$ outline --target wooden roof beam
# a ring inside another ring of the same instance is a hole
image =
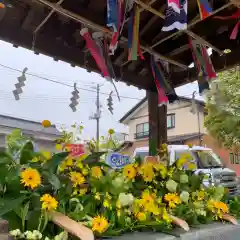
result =
[[[170,39],[175,36],[184,32],[184,30],[180,30],[180,31],[175,32],[171,34],[165,38],[162,39],[157,42],[153,45],[151,47],[153,48]],[[228,3],[224,5],[221,8],[217,9],[211,13],[208,17],[209,17],[216,14],[217,13],[232,5],[232,3]],[[199,18],[193,21],[188,25],[188,29],[192,28],[193,26],[201,21],[200,16]]]
[[[184,30],[182,31],[188,34],[188,35],[197,40],[203,44],[209,47],[210,47],[221,55],[225,54],[222,52],[224,51],[222,51],[214,46],[210,43],[208,42],[204,39],[192,32],[193,31],[188,30]],[[143,8],[144,8],[148,11],[152,12],[155,15],[163,19],[165,19],[165,15],[164,15],[160,12],[158,12],[158,11],[154,9],[150,6],[144,3],[139,0],[133,0],[138,4]],[[153,48],[154,44],[152,47]],[[189,29],[189,26],[188,27]]]
[[[223,51],[220,50],[216,48],[205,40],[199,36],[188,30],[182,30],[175,32],[160,40],[156,43],[151,46],[152,49],[164,42],[174,37],[187,31],[192,33],[189,33],[193,36],[198,37],[199,40],[204,40],[205,44],[205,45],[214,47],[215,48],[214,50],[218,52],[220,55],[224,54]],[[133,0],[141,6],[153,13],[155,15],[163,19],[166,17],[150,6],[138,0]],[[232,5],[232,3],[231,2],[224,5],[220,8],[213,11],[211,15],[208,16],[208,17],[215,14]],[[199,18],[193,21],[188,25],[188,29],[192,27],[196,24],[202,20]],[[122,67],[129,63],[129,61],[126,61],[121,65]],[[143,54],[146,53],[144,50]],[[208,45],[206,44],[207,42],[208,44]]]
[[[150,5],[151,5],[155,3],[156,2],[158,1],[156,0],[152,0],[147,4]],[[144,8],[140,8],[140,13],[144,11],[146,10]],[[129,21],[130,17],[128,18],[124,21],[124,24]]]
[[[147,23],[140,31],[139,36],[140,34],[140,37],[145,33],[158,18],[158,16],[154,15]],[[120,64],[121,66],[121,62],[122,63],[124,59],[127,54],[126,50],[125,52],[124,50],[120,55],[115,61],[116,64]],[[164,4],[163,6],[159,8],[160,13],[163,10]],[[149,5],[153,4],[156,1],[150,1]],[[141,12],[145,9],[141,8],[140,7],[140,12]],[[129,18],[124,22],[125,25],[129,19]]]
[[[111,37],[113,33],[107,28],[93,22],[79,15],[65,9],[61,7],[46,0],[34,0],[38,2],[39,2],[52,9],[56,12],[73,20],[89,27],[95,30],[100,31]],[[188,69],[188,66],[177,61],[173,60],[158,53],[153,50],[153,49],[140,45],[141,49],[145,52],[147,52],[152,55],[154,55],[162,60],[170,63],[184,69]],[[121,41],[126,42],[127,42],[127,38],[123,37],[121,37]]]
[[[36,28],[33,33],[33,41],[32,46],[33,50],[34,50],[36,39],[38,31],[39,31],[50,18],[54,13],[55,11],[53,8],[48,15],[46,17]],[[60,0],[55,4],[60,5],[62,4],[64,0]]]

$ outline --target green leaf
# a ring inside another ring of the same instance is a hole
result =
[[[57,169],[57,168],[61,163],[69,154],[69,152],[60,152],[62,153],[58,153],[52,156],[52,158],[46,162],[43,166],[43,169],[47,170],[51,172],[56,173]]]
[[[27,202],[21,210],[21,214],[22,224],[22,231],[25,231],[25,225],[26,219],[29,209],[30,202]]]
[[[13,161],[13,157],[8,153],[5,151],[0,151],[0,165],[5,164],[3,165],[8,164],[9,164]]]
[[[21,150],[20,159],[20,163],[21,165],[26,164],[30,161],[31,161],[33,157],[34,147],[32,142],[30,141],[28,141],[23,147]]]
[[[56,190],[60,189],[61,185],[61,183],[59,179],[54,173],[50,173],[46,171],[44,171],[43,174],[44,177],[46,177],[46,179],[54,188]]]
[[[16,199],[1,199],[0,202],[0,216],[1,216],[7,213],[12,211],[13,209],[18,208],[19,208],[22,203],[26,198],[26,196],[22,196]]]
[[[27,222],[26,229],[29,230],[36,230],[38,227],[41,216],[41,210],[32,210],[34,211],[29,211],[27,218]]]

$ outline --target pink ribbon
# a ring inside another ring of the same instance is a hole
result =
[[[99,50],[95,42],[92,38],[90,34],[89,33],[87,28],[83,28],[80,32],[81,36],[82,35],[86,42],[86,46],[95,60],[96,63],[102,73],[103,76],[109,79],[111,78],[106,64],[104,59],[99,51]]]

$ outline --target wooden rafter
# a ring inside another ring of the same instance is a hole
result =
[[[154,15],[142,29],[141,29],[139,34],[140,36],[141,37],[151,26],[158,18],[158,16]],[[121,64],[124,59],[127,54],[126,50],[125,52],[124,50],[115,61],[116,64]],[[153,0],[148,3],[150,5],[151,5],[157,1],[155,0]],[[126,22],[131,18],[127,18],[127,19],[124,23],[124,24],[128,23]],[[146,9],[140,8],[140,12],[141,12]],[[159,10],[161,12],[163,7],[160,7]]]
[[[155,15],[147,22],[147,24],[140,30],[139,34],[140,38],[144,35],[142,34],[146,34],[144,33],[150,28],[159,17]],[[124,60],[123,59],[126,54],[125,50],[124,52],[120,53],[122,54],[114,61],[117,63],[121,60],[118,59]],[[165,6],[166,5],[164,5],[160,7],[158,11],[161,12],[162,12]]]
[[[76,21],[89,27],[95,30],[100,31],[106,34],[106,35],[110,37],[112,36],[112,32],[107,28],[93,22],[79,15],[65,9],[56,4],[54,4],[46,0],[36,0],[34,1],[39,2],[52,9],[56,12],[66,17]],[[151,48],[140,45],[141,49],[145,52],[149,52],[148,53],[157,57],[164,61],[168,62],[179,67],[184,69],[188,69],[188,66],[177,61],[173,60],[158,53],[151,49]],[[121,41],[126,42],[127,42],[127,38],[123,37],[121,37]]]
[[[55,11],[53,8],[48,15],[46,17],[36,28],[33,33],[33,38],[32,47],[33,51],[35,46],[37,34],[39,31],[49,19],[54,13]],[[62,4],[64,0],[60,0],[55,4],[60,5]]]
[[[181,30],[176,32],[175,32],[165,38],[162,39],[157,42],[153,45],[150,47],[154,48],[164,42],[175,36],[183,33],[184,31],[185,30]],[[226,4],[212,12],[210,15],[205,18],[207,18],[227,8],[232,5],[232,3],[228,3]],[[202,21],[199,16],[197,19],[193,21],[189,24],[188,25],[188,29],[192,28],[195,25],[201,21]]]
[[[224,53],[224,52],[218,49],[214,46],[199,36],[188,30],[182,30],[175,32],[164,38],[160,40],[156,43],[151,46],[151,50],[152,49],[164,42],[176,36],[185,32],[192,35],[192,37],[195,36],[194,38],[198,37],[198,40],[204,44],[214,49],[216,51],[221,55],[225,54]],[[161,17],[159,18],[165,19],[165,15],[152,8],[148,5],[138,0],[133,0],[142,7],[151,12],[155,15]],[[212,16],[226,8],[232,5],[233,3],[230,2],[217,9],[211,13],[208,17]],[[193,21],[188,25],[188,29],[189,29],[202,20],[199,18]],[[122,67],[124,66],[130,62],[131,61],[126,61],[121,65]],[[144,50],[143,54],[146,53]],[[203,42],[204,40],[204,43]]]
[[[183,30],[183,32],[187,33],[187,34],[200,42],[205,45],[209,47],[210,47],[221,55],[224,53],[222,51],[211,44],[204,39],[197,35],[191,31],[187,29],[188,30]],[[164,15],[160,12],[158,12],[158,11],[154,9],[150,6],[144,3],[139,0],[134,0],[135,2],[141,6],[141,7],[146,9],[146,10],[151,12],[155,15],[163,19],[165,19],[165,15]]]

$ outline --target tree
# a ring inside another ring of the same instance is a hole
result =
[[[208,114],[205,119],[205,125],[209,132],[219,143],[225,147],[230,148],[240,147],[240,69],[238,65],[237,67],[230,70],[219,73],[218,80],[211,84],[211,89],[207,95],[207,100],[206,107]]]

